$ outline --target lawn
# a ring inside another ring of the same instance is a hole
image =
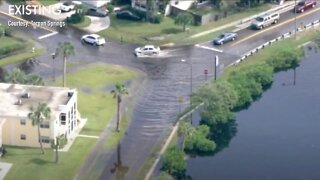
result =
[[[68,74],[67,79],[67,87],[78,88],[78,107],[81,114],[83,118],[87,118],[88,120],[87,124],[81,132],[82,134],[93,135],[100,135],[100,134],[114,115],[116,110],[116,105],[112,95],[110,92],[113,87],[114,83],[122,83],[126,81],[135,79],[137,75],[134,71],[123,68],[119,66],[112,66],[96,66],[89,68],[83,69],[74,73]],[[61,80],[55,83],[55,85],[61,85]]]
[[[91,19],[89,17],[85,16],[84,19],[84,21],[80,23],[75,24],[71,24],[71,25],[76,27],[79,28],[83,28],[88,27],[91,23]]]
[[[218,27],[225,24],[236,21],[243,18],[251,16],[258,13],[266,10],[270,8],[269,4],[254,8],[252,8],[243,12],[231,15],[226,18],[220,20],[206,25],[200,26],[191,26],[189,32],[182,32],[182,26],[175,25],[173,18],[169,17],[165,17],[163,22],[160,24],[154,24],[142,22],[137,22],[117,19],[114,15],[110,15],[111,21],[111,26],[107,29],[99,32],[99,34],[110,39],[120,40],[123,39],[123,41],[137,43],[142,44],[153,43],[151,44],[161,45],[169,43],[174,43],[180,45],[187,45],[201,42],[213,39],[213,36],[208,35],[204,37],[201,36],[197,38],[189,39],[189,37],[195,34]]]
[[[4,58],[0,59],[0,67],[10,64],[18,63],[19,62],[24,61],[33,57],[34,57],[38,56],[42,54],[47,50],[43,49],[36,49],[34,53],[30,51],[28,52],[22,52],[16,55],[14,55]]]
[[[42,5],[47,6],[55,4],[61,1],[57,0],[38,0]]]
[[[78,107],[82,117],[88,118],[87,123],[81,133],[82,134],[99,135],[103,130],[111,118],[115,115],[116,109],[115,101],[111,95],[109,88],[113,87],[114,83],[120,83],[137,78],[139,76],[132,70],[126,69],[119,66],[105,65],[96,65],[81,69],[73,73],[68,74],[67,78],[68,86],[73,87],[78,89]],[[6,147],[7,155],[0,161],[13,163],[13,166],[6,177],[7,180],[24,179],[68,180],[72,179],[90,152],[97,140],[95,139],[78,137],[68,152],[60,152],[60,160],[58,164],[54,164],[55,153],[50,149],[46,149],[46,154],[41,156],[39,148],[28,148]],[[125,129],[128,123],[125,120],[121,125],[122,129]],[[107,147],[112,147],[115,143],[108,144],[109,137],[106,142]],[[122,135],[117,135],[116,133],[115,138],[121,137]],[[58,81],[55,85],[59,85],[62,83]]]
[[[2,37],[0,37],[0,58],[4,55],[5,55],[12,52],[23,48],[24,47],[24,43],[15,38],[6,36]]]

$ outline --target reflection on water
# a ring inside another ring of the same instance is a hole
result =
[[[320,119],[319,121],[320,97],[318,95],[320,91],[320,54],[316,48],[307,46],[304,60],[294,74],[294,69],[276,74],[272,87],[263,94],[262,97],[246,110],[238,112],[236,116],[236,124],[225,127],[215,133],[212,138],[217,142],[217,153],[213,156],[191,158],[187,160],[187,174],[191,175],[194,179],[216,179],[221,180],[256,179],[262,180],[277,179],[285,180],[306,179],[320,179],[320,173],[319,169],[320,163],[320,141],[317,140],[320,135]]]
[[[228,123],[222,124],[218,124],[215,129],[211,137],[211,139],[213,139],[217,146],[214,153],[215,154],[223,150],[223,149],[228,147],[230,142],[237,132],[237,125],[235,121],[233,121]]]
[[[121,145],[122,144],[118,143],[117,148],[117,160],[114,164],[114,167],[109,171],[113,174],[115,174],[115,178],[118,180],[122,180],[125,179],[125,176],[129,169],[129,167],[125,165],[122,164],[121,157]]]

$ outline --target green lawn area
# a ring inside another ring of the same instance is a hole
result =
[[[122,36],[123,41],[144,44],[150,43],[160,45],[173,42],[179,45],[185,45],[197,43],[204,41],[211,40],[215,35],[205,35],[205,37],[201,37],[190,39],[188,38],[195,34],[218,27],[225,24],[253,15],[266,10],[270,8],[270,5],[267,4],[262,6],[250,9],[246,11],[228,16],[228,17],[212,23],[206,25],[200,26],[191,26],[189,32],[182,32],[182,26],[174,25],[174,19],[170,17],[165,17],[163,22],[160,24],[154,24],[142,22],[137,22],[117,19],[114,15],[111,15],[111,26],[107,29],[99,32],[99,34],[107,38],[118,40],[120,41]],[[161,35],[164,39],[155,39],[151,37],[160,37]],[[228,28],[223,31],[229,30]]]
[[[23,52],[16,55],[15,55],[0,59],[0,67],[10,64],[12,64],[20,62],[31,58],[34,57],[38,56],[42,54],[47,50],[43,49],[36,49],[34,53],[30,51],[28,52]]]
[[[2,37],[0,37],[0,52],[1,50],[2,49],[10,47],[14,47],[22,45],[22,42],[14,38],[6,36]]]
[[[136,78],[137,74],[131,70],[125,69],[119,66],[107,66],[103,65],[101,66],[96,66],[89,68],[83,69],[74,73],[68,74],[67,79],[67,87],[78,88],[78,108],[82,116],[83,117],[88,119],[88,121],[81,133],[89,135],[100,135],[100,134],[106,126],[110,119],[114,116],[116,109],[116,105],[112,95],[110,92],[110,88],[113,88],[114,83],[122,83],[128,80],[132,80]],[[61,80],[58,80],[55,85],[62,85]]]
[[[60,1],[58,0],[38,0],[42,5],[47,6],[58,3]]]
[[[106,126],[109,121],[116,113],[116,106],[115,101],[107,89],[117,83],[121,83],[128,80],[133,80],[139,76],[132,70],[126,69],[119,66],[109,65],[103,65],[94,65],[79,70],[73,73],[68,74],[67,79],[67,85],[78,89],[78,108],[82,116],[88,118],[87,123],[80,134],[99,135]],[[7,155],[0,161],[13,163],[13,166],[6,177],[7,180],[24,179],[68,180],[72,179],[95,144],[97,139],[78,137],[68,152],[60,152],[60,160],[58,164],[54,163],[55,153],[50,149],[46,149],[46,154],[41,156],[39,148],[28,148],[6,147]],[[109,137],[107,139],[103,151],[114,146],[119,139],[123,136],[124,131],[120,131],[123,133],[114,133]],[[121,129],[125,129],[128,124],[128,117],[131,113],[130,106],[128,112],[122,117]],[[59,85],[62,83],[58,81],[55,85]]]
[[[71,24],[71,25],[76,27],[79,28],[84,28],[90,25],[91,23],[91,19],[89,17],[85,16],[85,18],[83,22],[76,24]]]

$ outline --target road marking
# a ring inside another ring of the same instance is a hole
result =
[[[58,32],[53,32],[39,37],[38,38],[39,40],[52,36],[58,34]]]
[[[263,30],[261,30],[258,32],[246,37],[246,38],[240,40],[236,42],[229,46],[231,46],[231,47],[241,43],[250,39],[267,31],[269,31],[281,26],[289,23],[295,20],[294,19],[294,18],[290,19],[289,19],[283,22],[276,25],[275,25]],[[299,19],[306,16],[316,12],[320,10],[320,8],[316,8],[318,9],[315,9],[306,13],[302,14],[301,15],[296,17],[296,19]]]
[[[194,46],[201,48],[209,50],[218,52],[222,53],[224,51],[219,49],[214,48],[201,45],[197,44]]]
[[[32,22],[16,16],[14,16],[2,11],[0,11],[0,14],[2,14],[10,17],[13,18],[23,21],[32,26],[33,26]],[[39,28],[46,30],[53,33],[54,32],[56,31],[51,30],[51,29],[39,26]]]

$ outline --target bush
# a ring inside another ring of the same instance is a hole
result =
[[[160,24],[163,20],[163,15],[161,14],[157,14],[154,18],[154,23],[156,24]]]
[[[200,125],[202,126],[198,126],[193,134],[189,136],[187,136],[185,143],[185,150],[192,153],[202,154],[213,153],[216,147],[216,146],[215,142],[208,139],[207,138],[210,132],[210,128],[209,127],[205,125]]]
[[[300,61],[302,54],[298,51],[294,49],[284,49],[286,50],[282,50],[276,53],[268,60],[267,59],[267,64],[268,64],[275,69],[273,70],[276,72],[283,70],[286,70],[292,68],[297,67]]]
[[[114,10],[114,6],[113,5],[109,3],[107,6],[107,9],[109,13],[112,13]]]
[[[183,151],[176,147],[172,147],[166,151],[162,157],[163,161],[162,170],[168,173],[177,177],[182,177],[185,173],[186,164],[184,160],[184,155]]]
[[[77,12],[73,14],[69,17],[67,17],[66,22],[71,24],[75,24],[83,22],[85,18],[84,19],[84,14],[82,13]]]

